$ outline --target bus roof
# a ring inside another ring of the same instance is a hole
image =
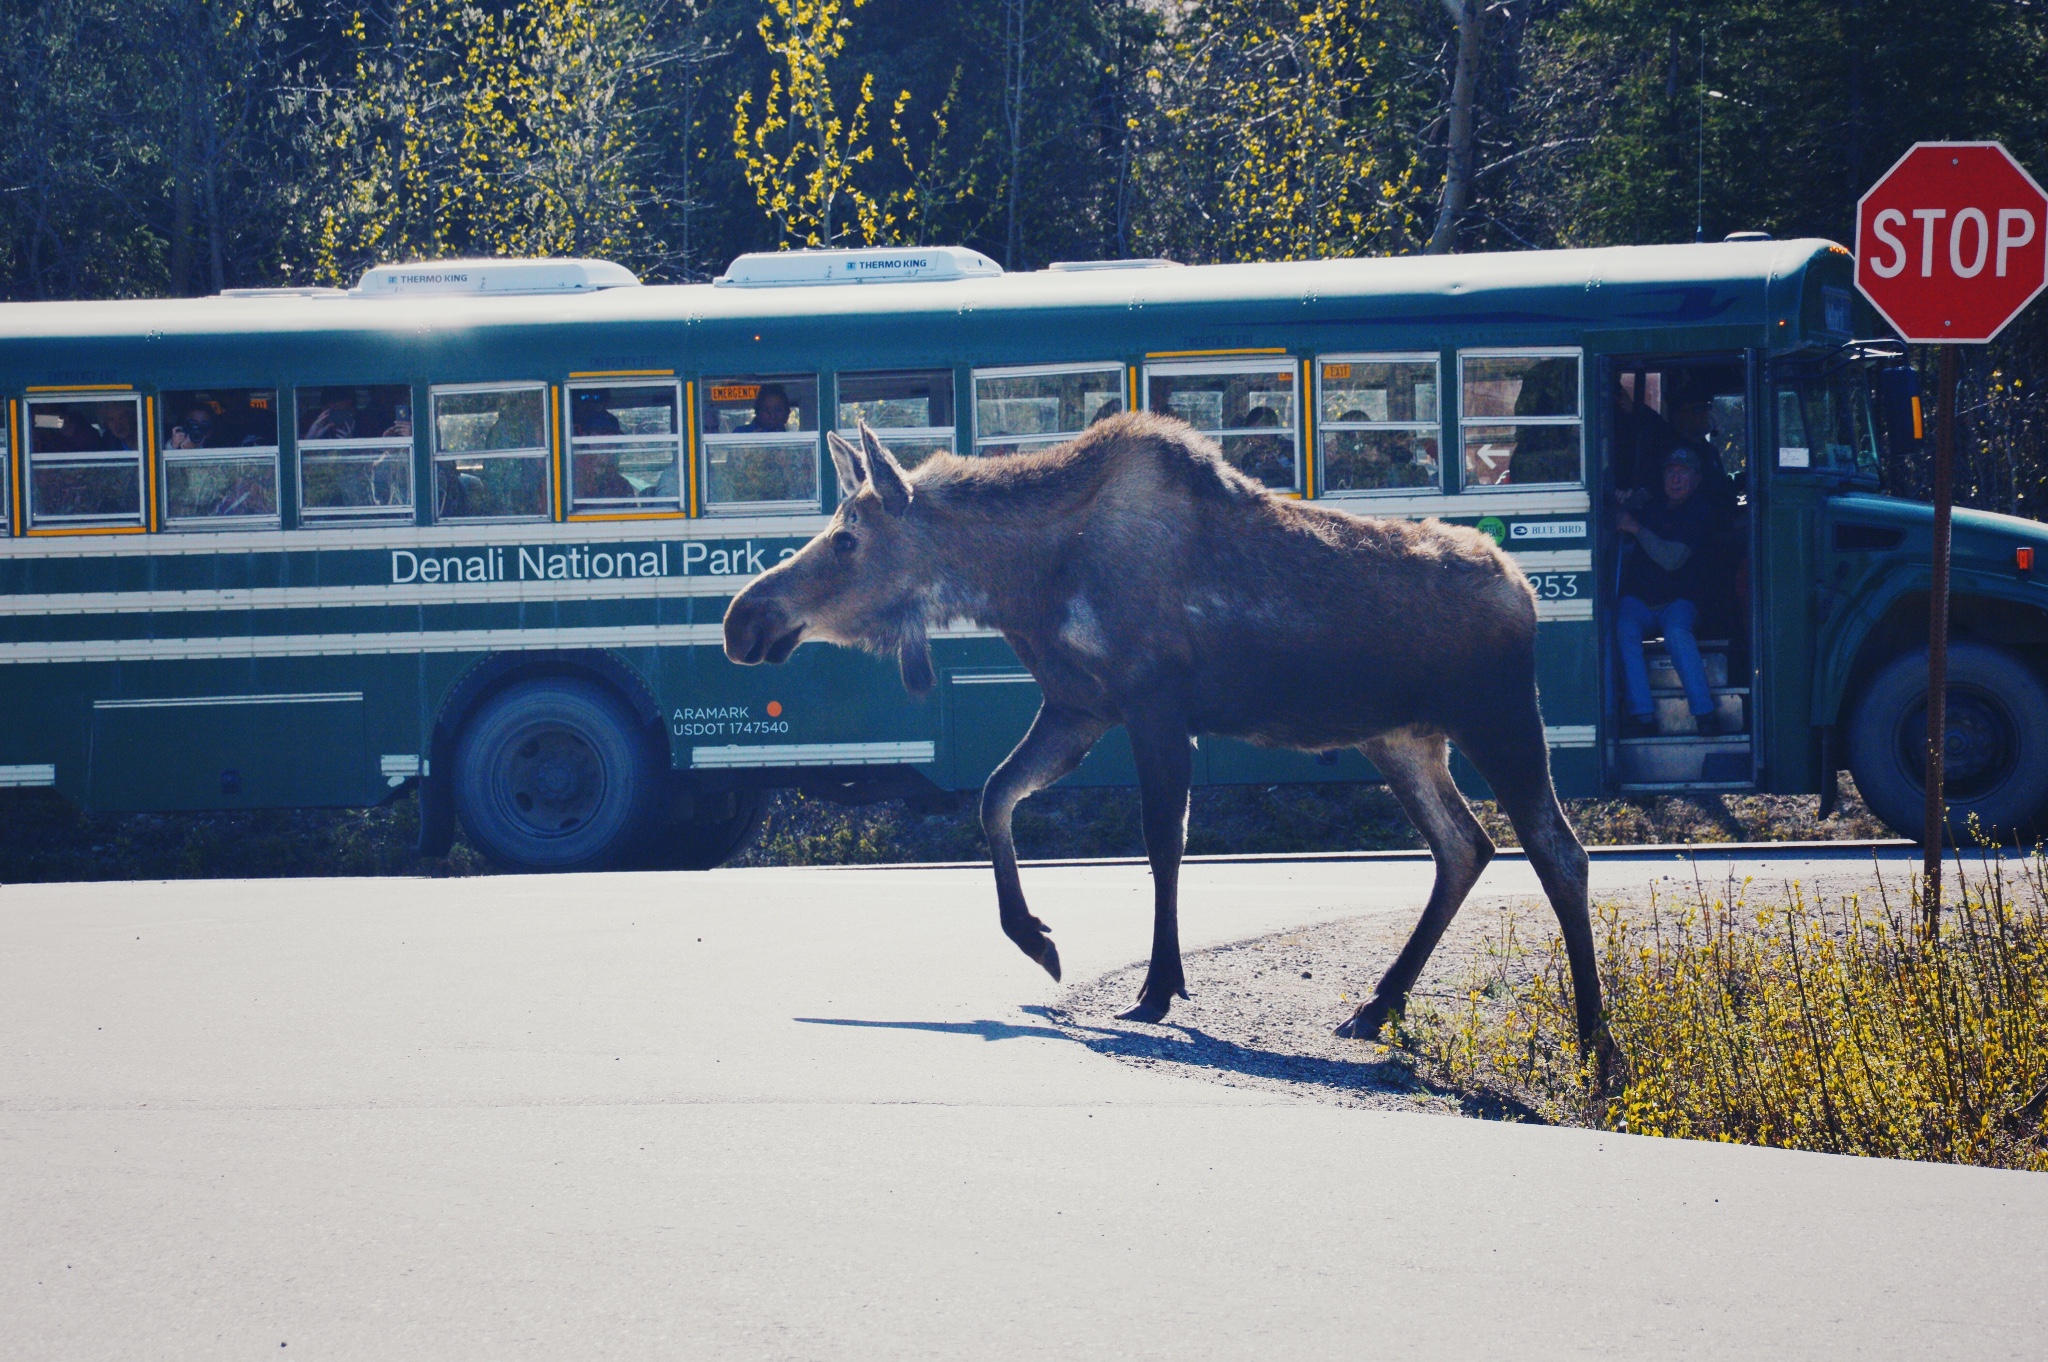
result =
[[[1144,269],[1061,269],[962,279],[838,288],[827,285],[750,289],[703,284],[616,288],[561,294],[390,296],[294,290],[201,298],[0,304],[0,342],[354,332],[446,332],[536,324],[700,323],[958,315],[1237,306],[1268,318],[1276,304],[1352,304],[1361,318],[1413,319],[1419,310],[1474,321],[1569,320],[1626,326],[1719,321],[1756,324],[1779,289],[1796,315],[1800,278],[1816,260],[1849,252],[1823,239],[1348,259]]]

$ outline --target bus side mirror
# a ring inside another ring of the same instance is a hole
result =
[[[1884,424],[1887,449],[1893,457],[1918,454],[1925,439],[1926,419],[1918,370],[1909,365],[1899,364],[1878,370],[1876,377],[1880,418]]]

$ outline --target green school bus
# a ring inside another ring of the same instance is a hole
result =
[[[1107,415],[1140,405],[1186,418],[1277,495],[1323,499],[1358,513],[1475,524],[1517,557],[1538,594],[1542,698],[1560,792],[1820,791],[1846,766],[1877,813],[1909,835],[1920,820],[1931,509],[1884,493],[1880,455],[1922,437],[1912,372],[1852,291],[1849,253],[1823,240],[1201,267],[1158,261],[1079,262],[1018,274],[960,247],[743,256],[713,285],[651,286],[601,260],[474,260],[377,267],[351,289],[236,290],[210,299],[0,305],[8,464],[0,481],[0,784],[50,787],[94,811],[372,805],[418,791],[424,852],[446,851],[457,825],[500,865],[534,870],[718,864],[751,834],[766,791],[796,787],[831,799],[937,801],[978,785],[1027,728],[1038,692],[1001,637],[957,623],[934,635],[937,690],[914,702],[886,660],[814,646],[777,669],[736,668],[721,655],[721,616],[732,594],[818,531],[838,496],[822,432],[867,421],[908,465],[939,451],[984,458],[1067,439]],[[2048,532],[2030,521],[1958,512],[1948,773],[1956,814],[2023,828],[2048,809],[2048,592],[2032,569]],[[1614,621],[1630,545],[1616,523],[1678,442],[1702,452],[1717,517],[1695,630],[1712,709],[1700,714],[1670,653],[1652,637],[1640,653],[1655,714],[1625,709]],[[1195,778],[1211,783],[1373,780],[1357,752],[1291,753],[1204,740]],[[1113,732],[1071,780],[1110,785],[1133,778],[1127,745]]]

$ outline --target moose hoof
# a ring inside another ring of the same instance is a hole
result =
[[[1149,1024],[1156,1024],[1164,1020],[1169,1011],[1170,1002],[1152,1002],[1141,999],[1136,1005],[1116,1016],[1118,1020],[1142,1022]]]
[[[1027,916],[1017,922],[1005,921],[1003,931],[1027,957],[1041,965],[1055,982],[1061,979],[1061,967],[1058,952],[1046,925],[1034,917]]]
[[[1055,982],[1061,980],[1061,963],[1055,943],[1048,937],[1043,939],[1041,951],[1035,958]]]
[[[1376,998],[1358,1007],[1353,1016],[1335,1028],[1335,1036],[1346,1039],[1378,1040],[1388,1019],[1394,1014],[1395,1008],[1390,1004]]]

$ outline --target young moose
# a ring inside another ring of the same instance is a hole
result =
[[[845,499],[824,533],[741,592],[725,615],[725,652],[739,664],[780,663],[810,638],[896,655],[906,687],[922,696],[934,683],[926,630],[957,618],[1000,630],[1040,686],[1044,702],[1026,736],[986,783],[981,804],[1005,934],[1058,980],[1061,966],[1047,927],[1026,908],[1010,829],[1016,804],[1071,772],[1112,725],[1127,727],[1141,786],[1144,834],[1155,885],[1155,926],[1148,975],[1128,1019],[1157,1022],[1185,990],[1175,909],[1191,782],[1191,738],[1207,733],[1314,752],[1355,745],[1374,763],[1431,846],[1437,878],[1420,924],[1373,994],[1337,1034],[1371,1039],[1402,1006],[1427,958],[1495,850],[1452,783],[1447,744],[1453,741],[1489,781],[1528,852],[1563,928],[1582,1042],[1595,1035],[1600,1008],[1587,905],[1587,859],[1555,798],[1535,685],[1535,599],[1521,571],[1481,533],[1441,524],[1363,518],[1274,495],[1227,464],[1214,444],[1180,421],[1136,412],[1105,420],[1068,445],[978,460],[940,454],[908,474],[864,425],[861,448],[829,436]]]

